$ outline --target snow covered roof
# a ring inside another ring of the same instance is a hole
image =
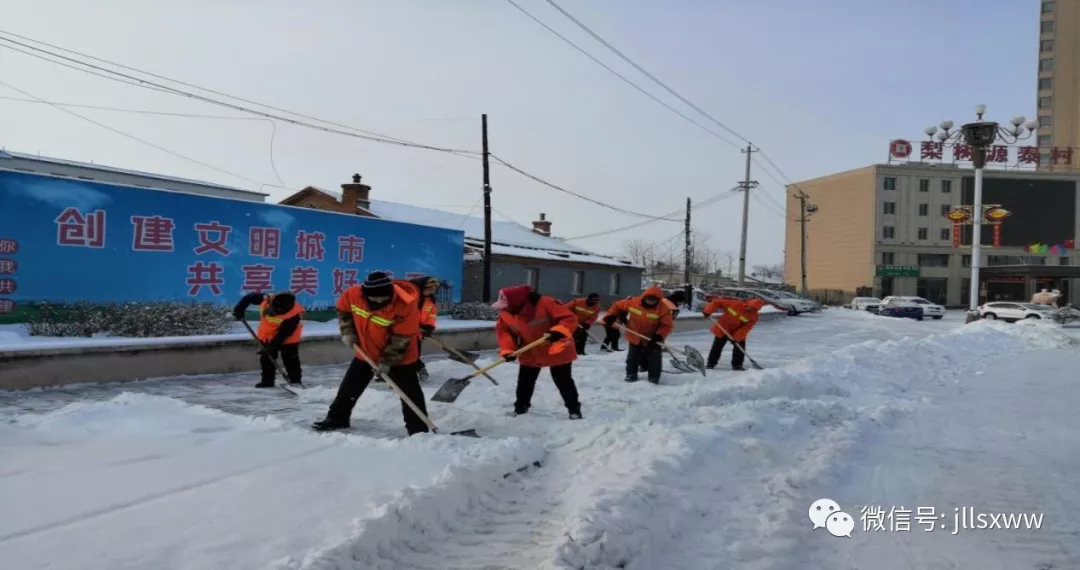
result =
[[[214,188],[260,196],[268,196],[269,194],[208,182],[165,175],[102,165],[36,155],[32,155],[10,151],[0,151],[0,160],[7,159],[16,159],[41,163],[60,165],[77,168],[122,174],[150,179]]]
[[[610,256],[602,255],[568,243],[558,238],[541,235],[522,225],[511,221],[500,221],[492,220],[492,253],[498,255],[623,267],[640,268],[637,264]],[[380,218],[402,222],[464,231],[467,246],[483,248],[484,222],[482,218],[405,204],[375,200],[371,200],[367,211]],[[341,193],[314,187],[310,188],[340,199]]]

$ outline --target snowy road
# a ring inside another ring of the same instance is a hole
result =
[[[586,420],[569,422],[554,387],[542,376],[529,416],[509,418],[516,370],[508,365],[493,372],[502,386],[476,381],[454,405],[430,404],[433,418],[445,431],[474,427],[485,437],[470,443],[443,436],[392,440],[402,431],[399,407],[387,390],[371,390],[356,406],[353,435],[325,436],[308,434],[305,426],[324,414],[344,367],[307,369],[308,390],[300,398],[248,388],[256,379],[248,374],[0,393],[0,415],[14,420],[13,435],[0,445],[0,479],[20,482],[25,508],[33,508],[32,478],[41,477],[34,460],[8,469],[7,457],[38,459],[33,446],[49,436],[73,440],[82,422],[112,438],[117,401],[129,426],[148,425],[156,414],[182,425],[215,410],[225,411],[205,431],[242,435],[229,453],[243,453],[253,429],[221,418],[270,415],[260,434],[311,456],[293,476],[311,479],[325,494],[304,492],[284,502],[310,520],[327,511],[322,538],[303,546],[304,532],[283,549],[251,549],[247,567],[334,569],[383,568],[748,568],[1028,568],[1044,570],[1080,567],[1080,536],[1073,516],[1080,494],[1066,482],[1080,467],[1077,442],[1080,391],[1070,390],[1070,372],[1080,363],[1070,338],[1057,328],[984,324],[960,328],[962,314],[920,323],[837,310],[759,325],[747,347],[768,371],[666,376],[664,386],[622,383],[622,355],[590,355],[574,365]],[[832,537],[807,520],[808,504],[824,495],[836,500],[858,520],[860,505],[974,507],[986,511],[1045,512],[1046,528],[1028,533],[985,529],[951,537],[939,532],[881,533],[855,531],[852,539]],[[0,513],[0,558],[26,552],[20,533],[30,531],[43,548],[61,535],[7,517]],[[385,470],[416,491],[394,496],[377,484],[352,484],[331,472]],[[266,535],[257,528],[238,528],[234,539],[200,554],[230,561]],[[177,540],[159,545],[173,556],[141,552],[166,568],[198,568],[194,558],[177,555],[192,544]],[[150,568],[115,544],[98,554],[114,558],[113,568]],[[542,455],[545,466],[503,479],[489,474]],[[430,362],[433,379],[461,374],[464,366],[448,361]],[[676,342],[707,350],[711,335],[681,334]],[[53,517],[77,529],[77,514],[59,507]],[[344,497],[357,498],[355,513],[339,507]],[[101,509],[120,499],[102,497],[95,508]],[[51,561],[65,567],[70,551]],[[450,473],[438,471],[445,462],[456,462]],[[194,501],[215,496],[192,490]],[[290,493],[284,474],[276,488]],[[198,503],[183,516],[199,516]]]

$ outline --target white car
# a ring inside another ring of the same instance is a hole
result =
[[[924,298],[915,296],[892,296],[882,299],[883,304],[891,299],[898,299],[919,305],[923,310],[924,317],[930,317],[936,320],[942,319],[945,315],[946,311],[943,306],[933,303]]]
[[[1038,304],[1014,302],[990,302],[982,305],[978,308],[981,317],[990,320],[999,319],[1011,322],[1027,319],[1051,319],[1056,308]]]
[[[813,312],[822,310],[820,304],[814,301],[790,292],[779,290],[765,290],[765,293],[771,295],[779,300],[792,303],[798,312]]]
[[[854,310],[862,310],[877,313],[881,304],[881,299],[874,297],[855,297],[850,304],[850,308]]]

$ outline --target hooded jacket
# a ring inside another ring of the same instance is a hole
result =
[[[413,279],[409,281],[419,292],[417,303],[420,313],[420,326],[428,326],[434,329],[437,321],[437,307],[433,298],[424,295],[423,291],[430,277],[425,276]]]
[[[729,299],[717,299],[709,303],[703,312],[707,317],[719,312],[718,318],[711,328],[711,332],[718,338],[725,338],[728,334],[736,341],[741,342],[745,341],[751,330],[759,320],[759,312],[765,303],[760,299],[752,299],[745,301]]]
[[[623,335],[630,344],[639,345],[645,343],[654,336],[658,335],[665,338],[672,332],[674,324],[674,316],[671,310],[664,302],[663,290],[655,286],[647,289],[639,296],[617,302],[608,309],[606,319],[613,316],[619,320],[625,320],[627,329],[647,338],[645,339],[628,332]],[[648,296],[655,296],[658,301],[655,307],[646,307],[643,303],[643,299]]]
[[[564,339],[551,343],[543,344],[520,355],[517,360],[522,366],[539,367],[553,367],[571,363],[578,357],[572,346],[572,334],[578,323],[577,317],[568,309],[551,297],[539,295],[526,286],[503,289],[500,294],[505,295],[508,306],[500,311],[495,327],[501,356],[505,356],[541,338],[549,331],[556,331],[564,335]]]
[[[577,318],[579,325],[587,327],[592,325],[598,319],[601,308],[599,303],[590,307],[587,303],[587,298],[579,298],[571,301],[564,306],[573,313]]]

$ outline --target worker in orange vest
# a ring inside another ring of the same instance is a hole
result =
[[[423,338],[431,337],[435,332],[437,320],[437,310],[435,296],[440,287],[440,283],[437,278],[430,276],[423,276],[409,281],[422,292],[417,302],[420,312],[420,336],[418,340],[418,349],[422,351]],[[425,381],[428,376],[425,364],[421,358],[418,362],[418,377],[421,382]]]
[[[578,357],[572,349],[572,333],[578,322],[574,314],[553,298],[534,293],[528,284],[500,289],[498,301],[491,306],[500,310],[495,327],[501,357],[510,361],[515,359],[519,363],[514,416],[526,414],[530,408],[536,382],[542,369],[549,368],[551,376],[562,398],[571,420],[582,419],[581,407],[578,393],[572,374],[572,364]],[[548,341],[516,357],[512,356],[515,351],[546,336]]]
[[[708,317],[720,312],[711,330],[715,337],[707,358],[706,367],[713,370],[721,357],[724,346],[729,340],[733,342],[731,364],[732,370],[744,371],[745,348],[748,335],[759,319],[759,312],[765,302],[760,299],[751,299],[744,301],[726,298],[718,298],[708,304],[702,312]]]
[[[256,335],[263,347],[259,350],[261,372],[261,382],[255,385],[256,388],[274,388],[277,371],[274,361],[280,352],[290,385],[300,385],[302,381],[302,370],[299,355],[299,348],[303,327],[302,321],[304,310],[292,292],[287,291],[275,294],[251,293],[242,298],[234,308],[233,314],[237,321],[243,320],[249,306],[258,304],[260,311],[260,320]]]
[[[369,274],[362,285],[354,285],[345,290],[336,303],[342,343],[351,348],[357,346],[377,366],[373,369],[361,355],[357,354],[347,370],[325,419],[314,423],[312,426],[317,432],[350,428],[350,417],[356,402],[375,375],[387,374],[423,413],[427,414],[424,396],[418,377],[416,364],[419,359],[420,311],[417,301],[421,293],[411,282],[395,280],[385,272],[376,271]],[[401,407],[408,435],[429,431],[423,420],[402,400]]]
[[[662,358],[660,345],[673,330],[674,319],[670,309],[663,302],[663,291],[655,285],[645,290],[642,295],[617,302],[609,308],[605,317],[605,325],[611,326],[620,321],[629,330],[638,334],[626,333],[626,339],[630,346],[626,362],[626,382],[636,382],[642,362],[644,361],[650,383],[658,384],[662,371]]]
[[[577,317],[578,323],[573,335],[577,355],[586,355],[585,350],[589,331],[599,317],[600,307],[599,302],[600,296],[596,293],[591,293],[585,298],[581,298],[575,299],[564,305]]]

